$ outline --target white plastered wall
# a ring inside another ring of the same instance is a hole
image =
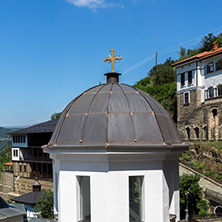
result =
[[[55,154],[55,170],[59,175],[59,184],[58,188],[59,198],[59,222],[69,221],[73,217],[73,221],[77,221],[77,202],[76,198],[77,194],[77,186],[76,176],[90,176],[91,198],[91,222],[112,222],[114,221],[129,222],[129,176],[144,176],[144,187],[145,185],[144,196],[145,222],[151,221],[160,222],[169,222],[169,190],[167,181],[168,179],[164,176],[172,171],[170,167],[165,169],[165,173],[163,172],[162,167],[165,163],[161,160],[150,161],[143,157],[140,161],[136,160],[127,161],[128,157],[121,161],[119,160],[115,162],[112,157],[112,164],[110,164],[106,155],[102,155],[99,157],[95,155],[89,155],[87,159],[80,155],[78,157],[74,155],[64,155],[59,157],[58,159]],[[179,215],[178,208],[178,193],[174,192],[174,201],[172,213]],[[176,166],[179,162],[170,160],[171,164]],[[119,170],[112,170],[118,165]],[[126,168],[136,168],[133,170],[126,169]],[[175,184],[178,179],[174,179]]]

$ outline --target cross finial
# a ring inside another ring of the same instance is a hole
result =
[[[114,56],[114,51],[115,51],[113,48],[109,51],[111,52],[111,56],[109,55],[110,58],[106,58],[105,56],[104,61],[105,62],[109,61],[109,64],[112,63],[111,68],[112,66],[112,72],[114,72],[114,62],[117,63],[116,60],[120,60],[119,61],[123,58],[121,56],[117,57],[116,56],[115,54]]]

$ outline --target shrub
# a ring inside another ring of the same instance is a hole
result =
[[[48,189],[49,190],[42,190],[42,194],[39,198],[37,202],[36,207],[37,212],[40,212],[40,217],[42,218],[46,218],[53,219],[54,217],[54,213],[52,209],[53,209],[53,191]]]

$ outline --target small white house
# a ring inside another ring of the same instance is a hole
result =
[[[178,159],[182,151],[187,149],[187,145],[183,144],[180,136],[170,116],[162,106],[148,94],[140,90],[127,85],[118,83],[118,73],[112,72],[107,74],[107,84],[98,85],[86,91],[72,101],[62,113],[53,134],[49,144],[43,147],[53,160],[54,196],[55,209],[59,222],[75,221],[102,222],[169,222],[171,217],[176,221],[180,220],[179,211],[179,184]]]

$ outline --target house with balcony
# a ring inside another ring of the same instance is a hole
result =
[[[222,140],[222,47],[218,49],[218,43],[214,41],[212,51],[206,51],[181,61],[177,62],[172,65],[176,69],[177,81],[177,122],[178,130],[185,140]]]
[[[53,120],[45,122],[32,126],[15,131],[10,133],[12,140],[12,156],[13,168],[14,186],[14,190],[16,193],[23,194],[31,191],[33,182],[34,182],[36,177],[37,177],[41,184],[43,189],[53,188],[52,177],[52,161],[49,157],[49,154],[43,153],[41,146],[49,143],[52,134],[55,126],[58,120]]]

